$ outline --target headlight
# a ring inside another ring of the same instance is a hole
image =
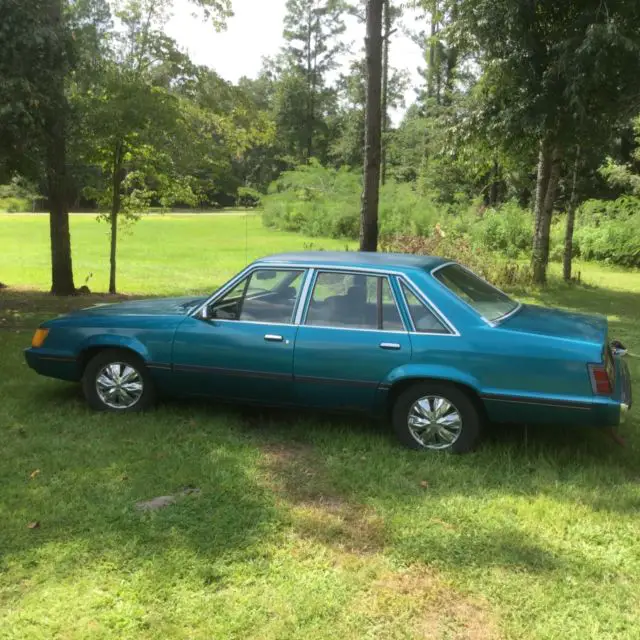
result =
[[[49,333],[49,329],[38,328],[35,333],[32,340],[32,348],[38,348],[42,346]]]

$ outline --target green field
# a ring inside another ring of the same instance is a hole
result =
[[[259,215],[225,212],[218,214],[174,214],[146,216],[120,235],[118,257],[118,290],[127,293],[177,293],[212,290],[214,284],[220,284],[252,260],[270,253],[302,250],[310,245],[314,248],[345,249],[345,241],[306,238],[297,234],[265,230]],[[48,289],[50,285],[49,231],[47,217],[42,215],[0,214],[0,281],[16,286]],[[107,223],[97,223],[95,215],[71,215],[73,263],[77,287],[92,273],[87,285],[93,292],[107,291],[109,271],[109,240]]]
[[[602,433],[577,429],[493,428],[480,450],[464,457],[425,455],[400,449],[384,426],[357,419],[215,406],[207,403],[167,402],[148,415],[112,416],[88,412],[76,386],[38,377],[25,366],[21,352],[41,318],[100,298],[59,300],[37,292],[10,289],[0,291],[0,621],[0,639],[99,638],[377,639],[640,638],[640,420],[635,409],[621,433],[628,441],[623,449]],[[173,217],[145,218],[122,243],[120,279],[122,291],[159,294],[211,289],[245,264],[244,217]],[[585,285],[569,287],[555,283],[545,292],[527,292],[528,300],[610,315],[613,334],[640,355],[640,274],[578,264]],[[47,218],[0,215],[0,280],[14,287],[48,288]],[[72,217],[77,284],[92,271],[91,289],[106,289],[107,231],[90,217]],[[277,251],[303,248],[308,238],[263,230],[258,218],[249,218],[249,258]],[[189,485],[200,489],[159,512],[138,513],[135,502],[174,493]],[[640,359],[630,358],[631,373],[640,381]],[[316,247],[341,248],[339,241],[314,240]]]

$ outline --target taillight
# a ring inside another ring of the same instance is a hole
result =
[[[589,369],[593,391],[595,395],[611,395],[613,391],[612,380],[608,372],[606,365],[602,364],[590,364]]]

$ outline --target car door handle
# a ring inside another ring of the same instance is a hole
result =
[[[267,334],[263,337],[265,341],[276,342],[283,342],[284,340],[283,336],[274,334]]]
[[[379,345],[380,348],[388,350],[399,350],[401,349],[401,345],[399,343],[383,342]]]

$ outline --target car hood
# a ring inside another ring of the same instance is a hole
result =
[[[606,317],[598,315],[590,315],[530,305],[523,305],[519,311],[504,321],[500,326],[507,330],[540,334],[560,338],[580,341],[600,345],[605,343],[608,330],[608,321]]]
[[[80,311],[76,312],[77,314],[106,316],[119,315],[136,316],[175,315],[185,315],[194,309],[206,299],[201,297],[196,298],[192,297],[178,297],[174,298],[162,298],[135,300],[111,304],[98,304]]]

